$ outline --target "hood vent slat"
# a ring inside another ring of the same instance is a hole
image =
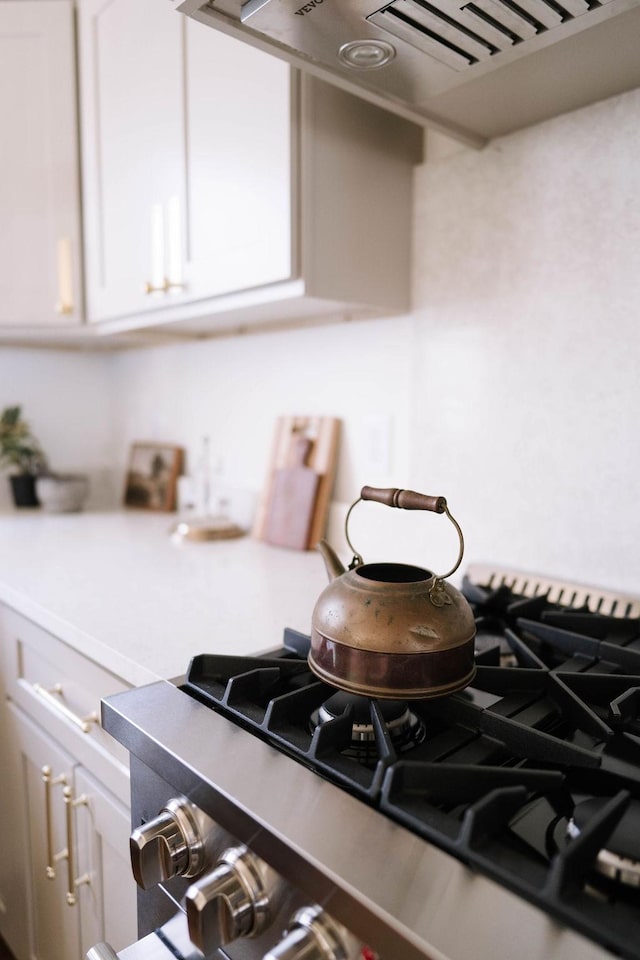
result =
[[[512,0],[501,0],[519,15],[520,9],[525,17],[531,17],[532,21],[536,24],[536,32],[541,32],[560,25],[563,21],[562,16],[551,6],[544,2],[544,0],[517,0],[517,2],[512,2]]]
[[[493,35],[497,37],[500,43],[504,46],[505,38],[515,45],[520,42],[522,38],[510,30],[503,24],[496,21],[485,11],[480,8],[477,4],[470,2],[461,11],[469,16],[478,31],[482,28],[486,28],[492,31]]]
[[[536,29],[528,20],[524,20],[516,14],[507,6],[498,0],[475,0],[475,5],[489,16],[496,22],[503,25],[505,29],[511,32],[517,36],[522,40],[526,40],[536,36]]]
[[[522,41],[531,39],[588,12],[591,6],[599,4],[599,0],[473,0],[461,6],[456,0],[396,0],[367,17],[368,21],[446,64],[456,70],[462,70],[476,63],[484,61]]]
[[[458,6],[455,10],[457,20],[453,19],[445,10],[445,5],[440,3],[438,8],[430,3],[421,4],[419,8],[409,0],[398,0],[389,11],[393,15],[401,16],[410,24],[415,23],[418,28],[429,32],[433,38],[441,38],[457,46],[461,46],[466,54],[472,56],[476,60],[485,60],[499,49],[468,29],[460,23],[460,10]]]
[[[424,27],[417,24],[412,24],[390,7],[371,15],[368,19],[376,25],[398,38],[407,42],[433,57],[437,60],[456,70],[462,70],[478,60],[458,47],[454,47],[441,36],[435,35]],[[465,36],[461,33],[461,41]]]
[[[588,0],[560,0],[561,7],[574,17],[578,17],[592,9],[600,5],[600,3],[595,0],[592,2],[588,2]]]

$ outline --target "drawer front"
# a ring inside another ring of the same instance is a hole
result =
[[[39,626],[6,606],[0,606],[0,635],[2,646],[5,693],[70,750],[80,760],[91,768],[97,763],[99,776],[108,777],[104,762],[117,774],[128,776],[128,755],[126,750],[102,729],[100,722],[100,701],[102,697],[128,689],[127,684]],[[111,784],[117,794],[122,796],[122,790]]]

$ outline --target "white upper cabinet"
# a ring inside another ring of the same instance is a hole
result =
[[[185,193],[183,88],[183,50],[180,26],[172,9],[156,0],[83,0],[79,5],[79,50],[87,313],[92,322],[154,307],[153,288],[162,288],[166,269],[164,243],[171,197],[183,204]]]
[[[9,328],[65,326],[77,324],[82,320],[80,214],[76,104],[74,16],[71,0],[4,0],[0,4],[0,214],[0,327]]]
[[[189,199],[186,224],[186,287],[190,297],[215,296],[288,279],[292,273],[292,186],[293,182],[291,72],[285,63],[221,34],[211,36],[212,31],[193,21],[182,21],[182,30],[186,29],[187,101],[187,129],[186,158]]]
[[[422,129],[310,76],[301,76],[282,61],[182,15],[164,0],[0,0],[0,190],[0,342],[113,343],[239,330],[258,324],[293,324],[331,318],[400,314],[410,308],[410,252],[413,165],[421,160]]]
[[[397,313],[409,308],[412,165],[420,160],[422,133],[412,125],[311,78],[300,78],[286,63],[176,13],[171,4],[151,0],[78,0],[87,316],[104,334],[155,327],[186,334],[238,328],[251,324],[309,321],[327,315]]]
[[[290,72],[284,64],[223,37],[211,37],[211,32],[177,14],[170,5],[151,0],[79,0],[79,27],[88,316],[92,322],[139,314],[287,278],[291,271],[291,157]]]

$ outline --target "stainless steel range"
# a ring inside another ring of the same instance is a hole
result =
[[[475,676],[471,686],[441,697],[403,702],[337,692],[308,669],[309,637],[287,630],[282,648],[259,658],[196,655],[180,680],[154,684],[108,698],[103,704],[103,726],[131,751],[133,821],[132,864],[139,887],[139,942],[121,953],[122,959],[206,956],[236,960],[513,960],[640,958],[640,599],[486,567],[469,568],[462,590],[476,617]],[[92,950],[93,960],[113,954],[102,944]]]

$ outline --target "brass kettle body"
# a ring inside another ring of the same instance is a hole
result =
[[[384,699],[427,699],[445,695],[468,686],[475,674],[474,648],[475,622],[472,611],[464,596],[442,577],[418,566],[394,563],[365,563],[356,551],[351,567],[346,570],[335,552],[325,540],[318,545],[331,581],[317,600],[312,617],[311,646],[308,662],[314,673],[333,686],[352,693]],[[365,487],[347,515],[347,542],[349,516],[354,506],[362,500],[371,500],[405,509],[424,509],[447,514],[458,531],[460,542],[458,561],[447,577],[459,567],[463,552],[462,534],[443,497],[433,497],[404,490]]]

